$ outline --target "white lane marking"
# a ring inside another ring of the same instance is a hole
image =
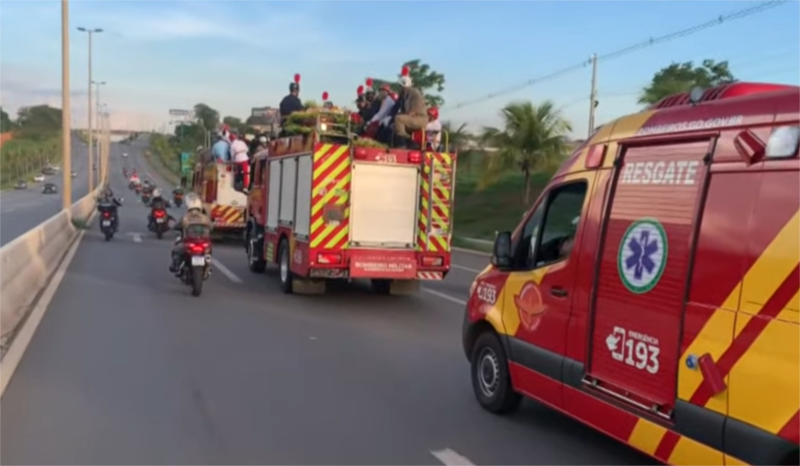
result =
[[[467,303],[466,301],[435,290],[428,288],[423,287],[422,290],[429,293],[441,298],[452,302],[461,305],[466,305]]]
[[[430,453],[446,466],[475,466],[470,460],[465,457],[460,455],[456,452],[448,448],[441,450],[431,451]]]
[[[2,360],[2,370],[0,370],[0,399],[3,394],[20,363],[22,358],[58,289],[77,251],[86,230],[82,230],[68,251],[66,256],[54,273],[53,277],[34,307],[23,326],[18,331]],[[88,221],[95,215],[93,213]]]
[[[133,233],[132,235],[134,243],[141,243],[142,241],[142,239],[141,234],[135,233]]]
[[[490,257],[491,255],[490,253],[466,248],[451,246],[452,250],[460,252],[474,255]]]
[[[450,267],[453,268],[467,271],[475,273],[480,273],[482,270],[472,268],[458,265],[457,264],[453,264],[451,263]]]
[[[234,283],[242,283],[242,280],[235,274],[225,266],[221,262],[215,258],[212,258],[212,267],[219,270],[222,273]]]

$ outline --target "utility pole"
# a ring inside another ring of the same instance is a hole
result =
[[[104,30],[98,28],[90,29],[79,27],[77,30],[88,33],[88,107],[87,105],[88,135],[89,140],[88,149],[88,190],[90,194],[93,189],[93,148],[94,140],[92,118],[92,111],[93,109],[92,98],[92,38],[93,34],[102,32]]]
[[[61,163],[61,168],[64,179],[64,188],[61,194],[61,205],[63,209],[69,209],[72,205],[72,135],[70,134],[72,123],[72,105],[69,100],[69,0],[61,0],[61,150],[63,155],[63,159]]]
[[[588,137],[594,133],[595,123],[595,116],[596,108],[599,102],[597,100],[597,89],[596,85],[597,71],[597,56],[596,53],[591,56],[592,70],[589,116],[588,127]]]

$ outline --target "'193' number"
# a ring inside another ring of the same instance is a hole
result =
[[[625,341],[625,349],[626,357],[624,361],[627,365],[632,366],[639,370],[643,369],[652,374],[656,374],[659,369],[658,357],[660,353],[660,349],[656,346],[648,344],[642,341],[638,341],[630,338]]]

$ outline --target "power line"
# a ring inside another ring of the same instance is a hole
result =
[[[704,30],[724,24],[731,21],[741,19],[776,7],[785,4],[789,0],[771,0],[725,15],[721,15],[716,18],[697,25],[654,38],[649,39],[597,57],[601,61],[610,60],[624,56],[645,48],[691,35]],[[516,92],[525,88],[561,77],[584,68],[592,62],[588,59],[540,77],[530,79],[523,83],[488,94],[482,97],[461,102],[452,106],[443,106],[451,111],[493,99],[500,96]]]

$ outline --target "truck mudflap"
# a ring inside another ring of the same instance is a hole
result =
[[[350,248],[349,253],[349,277],[354,278],[410,279],[417,279],[417,256],[415,250],[395,250],[361,249]]]
[[[214,228],[243,228],[246,226],[245,217],[245,210],[243,207],[239,207],[219,205],[212,205],[209,210],[209,214],[213,224]]]

